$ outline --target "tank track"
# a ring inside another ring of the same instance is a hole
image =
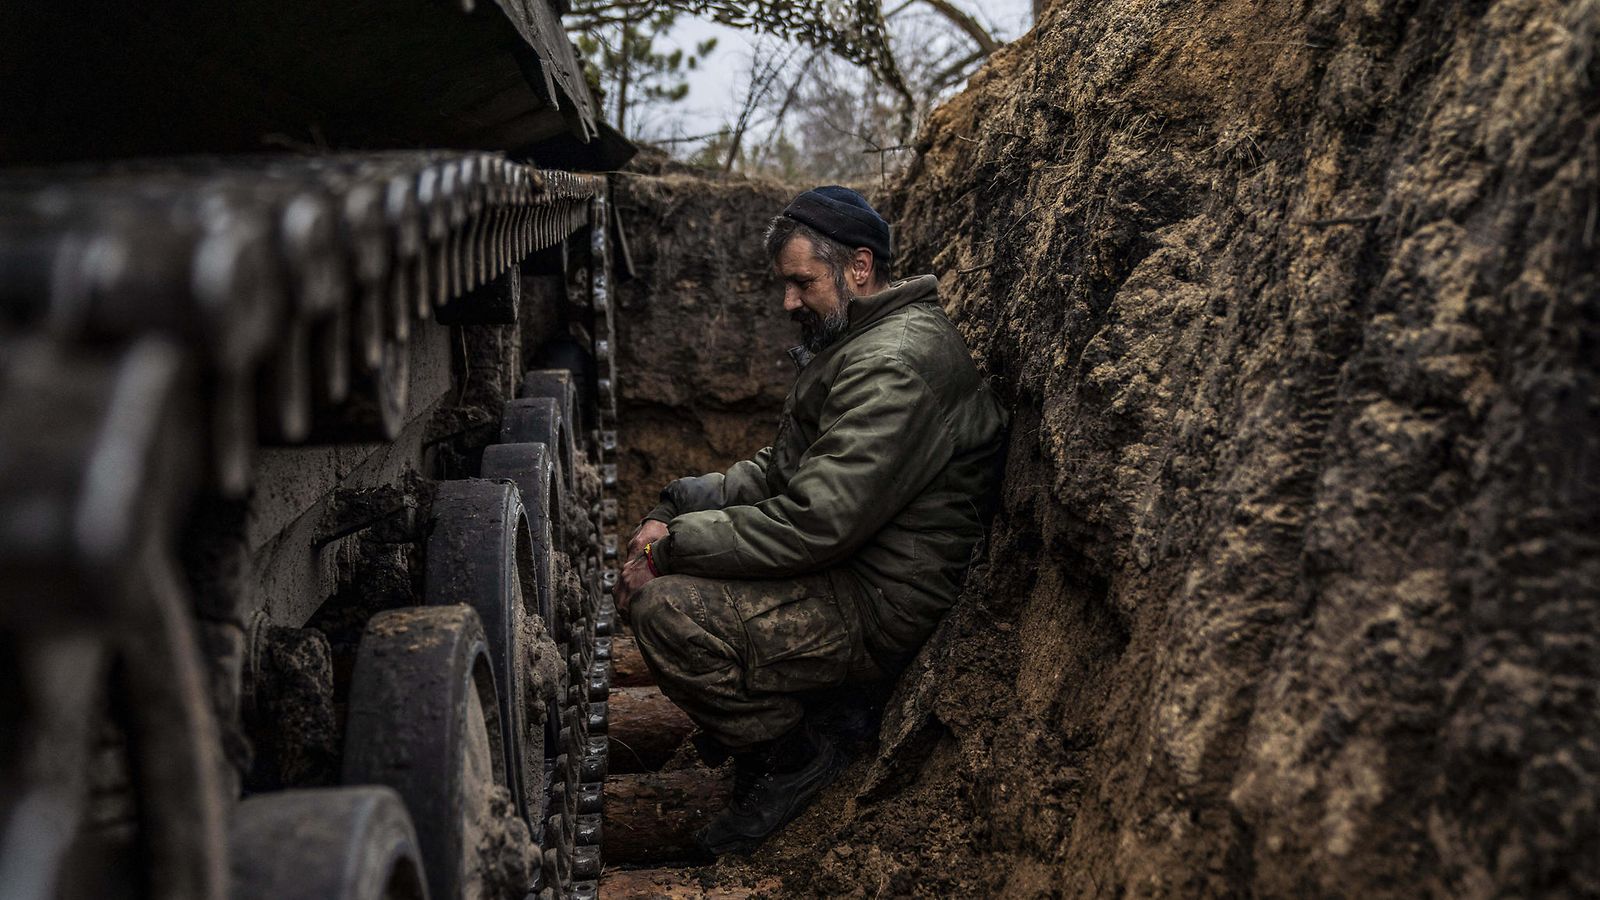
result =
[[[537,169],[492,153],[390,152],[312,156],[195,157],[13,172],[0,178],[0,648],[10,686],[0,707],[0,878],[26,896],[134,874],[155,896],[263,896],[340,870],[334,858],[391,859],[394,884],[420,882],[442,826],[361,785],[388,783],[370,774],[344,788],[280,778],[292,791],[237,801],[250,753],[239,720],[287,693],[277,658],[311,659],[309,694],[273,707],[345,732],[357,718],[339,720],[348,663],[311,618],[341,611],[339,595],[298,603],[238,586],[249,542],[206,531],[215,519],[247,521],[303,457],[325,447],[457,447],[455,461],[369,487],[336,486],[273,536],[345,562],[372,547],[393,548],[414,608],[466,603],[470,620],[427,625],[470,636],[481,620],[501,699],[480,704],[516,814],[540,849],[528,884],[498,887],[507,896],[594,896],[600,867],[598,821],[606,764],[609,635],[614,627],[616,401],[606,178]],[[446,515],[440,499],[481,474],[503,492],[508,528],[526,537],[486,556],[448,562],[429,542]],[[526,371],[495,332],[541,304],[575,310],[552,368]],[[363,825],[339,841],[287,840],[305,858],[299,883],[249,835],[276,834],[318,809]],[[493,562],[513,574],[506,600],[422,587],[421,572],[458,586],[471,566]],[[478,467],[488,445],[535,452],[550,462]],[[565,281],[561,298],[523,296],[525,272]],[[518,382],[508,396],[477,392],[475,415],[461,412],[463,398],[482,380]],[[127,773],[117,791],[95,783],[108,752]],[[499,612],[527,637],[497,645],[492,632]],[[531,731],[516,734],[508,704],[525,695]],[[357,618],[358,633],[405,617],[399,611]],[[124,796],[120,812],[100,813],[103,796]],[[144,863],[105,849],[146,847]],[[516,418],[530,406],[547,413],[538,423]],[[560,663],[538,669],[541,651]]]

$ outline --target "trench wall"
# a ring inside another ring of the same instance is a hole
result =
[[[667,171],[659,174],[627,173],[618,177],[614,197],[626,224],[638,278],[618,287],[619,379],[622,405],[618,479],[623,537],[655,505],[660,487],[676,477],[722,470],[770,443],[795,369],[785,351],[796,342],[795,327],[781,309],[781,289],[760,246],[768,221],[796,192],[781,184]]]
[[[793,843],[767,854],[797,890],[859,894],[1471,896],[1600,892],[1600,596],[1600,340],[1600,54],[1600,5],[1591,0],[1206,2],[1056,0],[1032,35],[1007,49],[928,125],[893,209],[913,269],[940,272],[949,310],[1016,413],[1003,501],[987,562],[901,687],[878,757],[827,810],[820,859]]]

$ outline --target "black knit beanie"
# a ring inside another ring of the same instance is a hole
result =
[[[830,185],[809,190],[797,196],[783,212],[784,216],[799,222],[852,249],[862,247],[872,250],[877,260],[893,259],[890,226],[872,207],[864,197],[855,191],[838,185]]]

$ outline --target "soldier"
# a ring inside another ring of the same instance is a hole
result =
[[[617,607],[630,617],[641,652],[663,692],[702,728],[697,745],[712,766],[733,757],[736,781],[730,805],[700,833],[700,841],[711,853],[747,852],[799,814],[843,767],[842,752],[806,718],[804,697],[819,690],[892,678],[909,661],[954,601],[983,525],[979,510],[995,481],[1006,416],[977,371],[961,336],[940,307],[935,275],[892,281],[890,227],[861,195],[841,186],[804,191],[770,225],[764,245],[784,286],[784,308],[800,326],[803,344],[790,352],[801,366],[771,445],[726,471],[673,481],[632,537],[617,589]]]

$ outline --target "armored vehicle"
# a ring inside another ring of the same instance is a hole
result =
[[[627,162],[633,148],[602,122],[554,0],[289,0],[154,4],[69,1],[0,10],[0,556],[0,897],[317,898],[582,897],[596,892],[600,792],[607,766],[608,587],[614,578],[616,383],[610,289],[630,268],[605,173]]]

